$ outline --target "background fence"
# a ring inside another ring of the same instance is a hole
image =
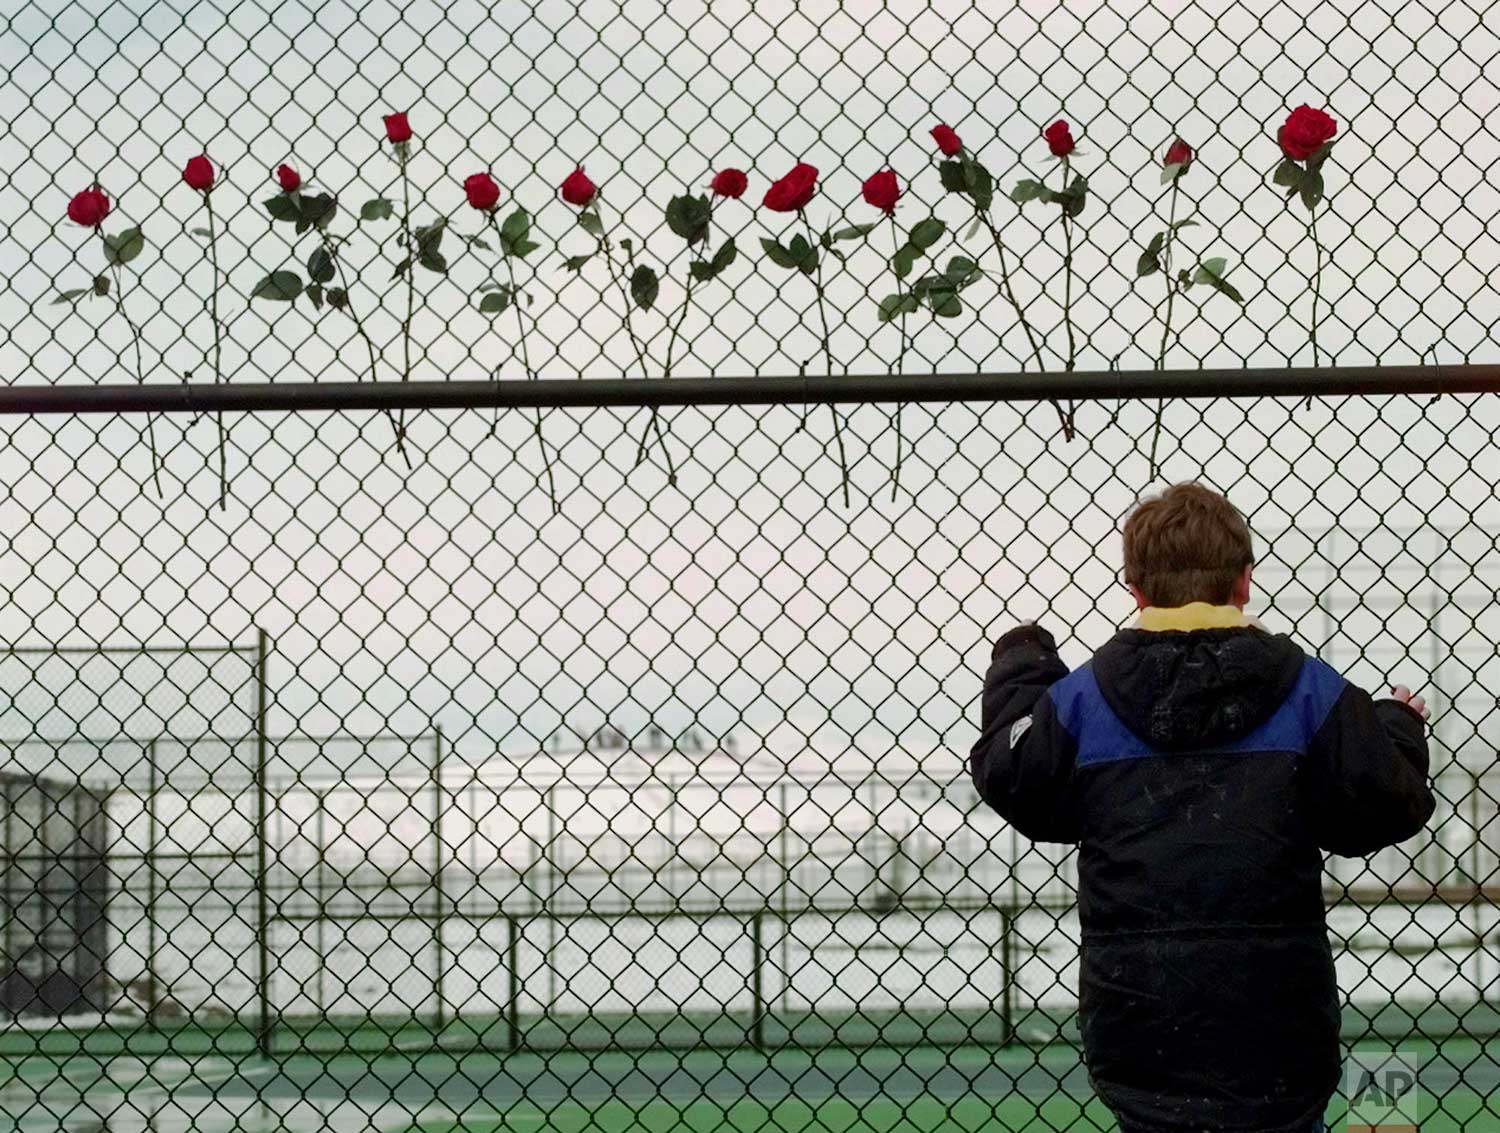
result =
[[[562,511],[505,442],[487,408],[410,414],[413,472],[365,434],[390,427],[379,411],[237,414],[233,434],[255,454],[230,511],[135,492],[109,504],[131,473],[113,447],[141,418],[92,414],[15,417],[5,449],[5,621],[37,643],[0,658],[10,774],[81,790],[104,805],[103,1004],[10,1024],[7,1112],[32,1129],[65,1093],[78,1116],[153,1112],[206,1128],[233,1127],[235,1098],[252,1097],[289,1128],[408,1128],[526,1118],[626,1128],[790,1120],[799,1104],[833,1121],[845,1106],[934,1129],[951,1120],[1109,1124],[1090,1097],[1076,1046],[1076,873],[1072,852],[1032,846],[976,804],[963,764],[989,641],[1015,619],[1042,617],[1077,664],[1132,613],[1118,574],[1117,522],[1149,479],[1150,400],[1080,406],[1081,442],[1062,448],[1044,403],[918,402],[906,406],[907,488],[890,500],[891,406],[847,408],[852,507],[842,507],[837,462],[794,405],[666,408],[663,421],[696,452],[669,489],[660,470],[632,467],[641,411],[556,409]],[[1431,697],[1437,813],[1427,833],[1369,860],[1331,861],[1325,880],[1349,1044],[1377,1041],[1428,1051],[1424,1080],[1455,1127],[1487,1129],[1500,954],[1496,934],[1496,494],[1489,464],[1500,412],[1485,395],[1208,399],[1169,405],[1164,475],[1219,483],[1249,515],[1257,539],[1256,609],[1370,689],[1401,679]],[[836,1077],[747,1114],[742,1058],[832,1068],[851,1051],[868,1079]],[[516,1081],[528,1065],[558,1087],[556,1098]],[[18,464],[29,442],[54,477],[32,476]],[[418,1097],[403,1082],[417,1069],[437,1093]],[[180,415],[159,418],[159,437],[190,427]]]

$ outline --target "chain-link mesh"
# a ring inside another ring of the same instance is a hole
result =
[[[1071,851],[1029,844],[979,805],[964,770],[990,640],[1018,619],[1041,618],[1075,665],[1127,619],[1116,527],[1155,470],[1223,487],[1255,527],[1257,611],[1367,688],[1402,680],[1432,700],[1436,813],[1427,833],[1367,860],[1331,860],[1324,878],[1348,1043],[1401,1048],[1418,1061],[1435,1128],[1496,1129],[1497,680],[1496,405],[1479,397],[1214,400],[1168,406],[1159,446],[1152,403],[1084,404],[1068,441],[1051,406],[921,402],[923,375],[975,371],[1496,361],[1497,35],[1485,3],[1099,4],[685,2],[232,4],[29,1],[0,14],[2,381],[65,385],[897,373],[913,375],[907,406],[669,408],[646,446],[646,414],[623,409],[7,417],[0,452],[0,789],[3,799],[0,1131],[267,1130],[1110,1130],[1078,1051],[1076,865]],[[822,171],[809,221],[820,232],[879,222],[829,246],[814,284],[761,255],[761,238],[790,241],[797,223],[758,207],[768,182],[804,159]],[[910,317],[880,320],[900,242],[927,216],[944,221],[932,264],[969,256],[957,318],[929,291]],[[1340,126],[1316,218],[1273,181],[1285,112],[1303,101],[1330,109]],[[1045,206],[1006,198],[1018,179],[1057,176],[1039,130],[1060,115],[1073,123],[1090,198],[1066,236]],[[663,206],[730,166],[750,171],[746,196],[714,202],[711,250],[732,235],[739,256],[722,269],[673,230]],[[1225,258],[1243,301],[1136,275],[1154,231],[1185,218],[1178,255]],[[942,181],[931,126],[946,121],[998,182],[989,227]],[[507,234],[465,203],[464,178],[487,170],[531,227]],[[613,262],[558,188],[580,163],[598,183]],[[66,218],[70,197],[97,181],[110,196],[106,241]],[[894,232],[859,187],[888,166],[903,189]],[[316,222],[284,213],[280,163],[299,170]],[[1197,151],[1175,194],[1159,176],[1174,134]],[[407,112],[414,135],[405,161],[383,138],[388,113]],[[211,195],[183,185],[184,162],[201,151],[214,163]],[[656,275],[632,289],[620,256]]]
[[[1060,445],[1048,405],[908,404],[908,490],[890,500],[891,407],[852,407],[846,421],[853,504],[842,508],[837,463],[796,407],[667,409],[663,419],[694,451],[669,489],[663,469],[632,467],[641,411],[555,411],[561,514],[525,461],[526,415],[450,410],[410,416],[412,472],[392,453],[381,413],[244,415],[232,432],[247,469],[222,513],[209,461],[163,505],[148,490],[138,418],[30,417],[8,429],[4,553],[7,847],[6,1111],[20,1128],[372,1129],[505,1128],[1113,1128],[1084,1078],[1077,1032],[1076,860],[1068,849],[1032,845],[979,805],[964,768],[989,641],[1016,619],[1041,617],[1077,664],[1132,613],[1118,576],[1118,522],[1147,481],[1150,403],[1081,406],[1078,448]],[[1367,860],[1330,860],[1325,886],[1344,1007],[1343,1040],[1421,1052],[1422,1081],[1453,1128],[1490,1129],[1496,1023],[1495,869],[1496,481],[1487,463],[1500,413],[1485,397],[1214,400],[1169,408],[1164,473],[1218,483],[1249,514],[1257,538],[1256,609],[1367,688],[1403,680],[1431,698],[1437,813],[1425,834]],[[182,416],[159,420],[158,439],[210,451],[214,439]]]

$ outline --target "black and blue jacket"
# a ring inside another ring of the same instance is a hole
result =
[[[1079,845],[1080,1025],[1091,1080],[1124,1127],[1157,1130],[1304,1130],[1322,1111],[1340,1080],[1339,999],[1324,916],[1322,851],[1359,857],[1414,836],[1434,810],[1423,719],[1397,700],[1376,701],[1287,638],[1248,626],[1161,631],[1128,628],[1115,636],[1084,666],[1069,673],[1046,630],[1026,624],[997,642],[983,692],[981,735],[971,754],[972,777],[983,799],[1028,838]]]

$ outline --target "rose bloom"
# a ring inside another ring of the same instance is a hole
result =
[[[711,190],[715,195],[732,199],[737,199],[741,197],[748,187],[748,176],[742,171],[734,168],[726,168],[715,175],[710,183]]]
[[[189,160],[186,164],[183,171],[183,180],[192,189],[206,192],[212,188],[215,176],[214,169],[207,155],[199,155]]]
[[[891,215],[894,211],[897,200],[901,194],[896,176],[893,171],[887,169],[876,173],[865,181],[862,188],[862,194],[865,201],[871,205],[884,211],[887,215]]]
[[[578,166],[561,184],[561,196],[565,202],[578,207],[585,207],[591,203],[597,192],[597,187],[586,175],[582,166]]]
[[[282,164],[277,168],[276,177],[282,190],[289,193],[298,189],[301,185],[301,177],[293,168],[286,164]]]
[[[90,188],[77,194],[70,200],[67,210],[67,215],[73,222],[86,227],[98,227],[110,211],[110,203],[105,193],[99,188]]]
[[[500,188],[488,172],[481,172],[468,176],[464,182],[464,190],[470,205],[477,210],[486,211],[493,211],[497,206],[500,195]]]
[[[1178,165],[1185,168],[1191,163],[1194,157],[1194,151],[1184,140],[1178,138],[1169,146],[1164,158],[1163,166]]]
[[[1067,121],[1059,119],[1044,130],[1043,135],[1053,155],[1060,158],[1065,158],[1075,151],[1076,144]]]
[[[1338,127],[1334,119],[1324,111],[1303,104],[1292,111],[1280,131],[1278,140],[1285,155],[1295,161],[1304,161],[1335,136]]]
[[[817,190],[818,170],[810,164],[798,163],[787,175],[772,183],[764,199],[764,205],[773,211],[784,212],[800,211],[811,201]]]
[[[940,124],[932,128],[931,134],[943,155],[951,157],[956,155],[962,150],[962,143],[956,132],[949,126],[945,124]]]
[[[384,115],[383,120],[388,140],[394,144],[409,141],[413,136],[406,112]]]

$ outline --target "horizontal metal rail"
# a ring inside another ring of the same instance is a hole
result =
[[[1173,370],[1111,370],[1065,373],[958,373],[917,376],[893,374],[787,377],[640,379],[547,379],[534,381],[310,382],[239,384],[0,385],[0,414],[78,414],[397,410],[404,409],[641,407],[981,401],[1098,400],[1181,398],[1454,394],[1500,392],[1500,364],[1466,364],[1449,366],[1411,365]]]

